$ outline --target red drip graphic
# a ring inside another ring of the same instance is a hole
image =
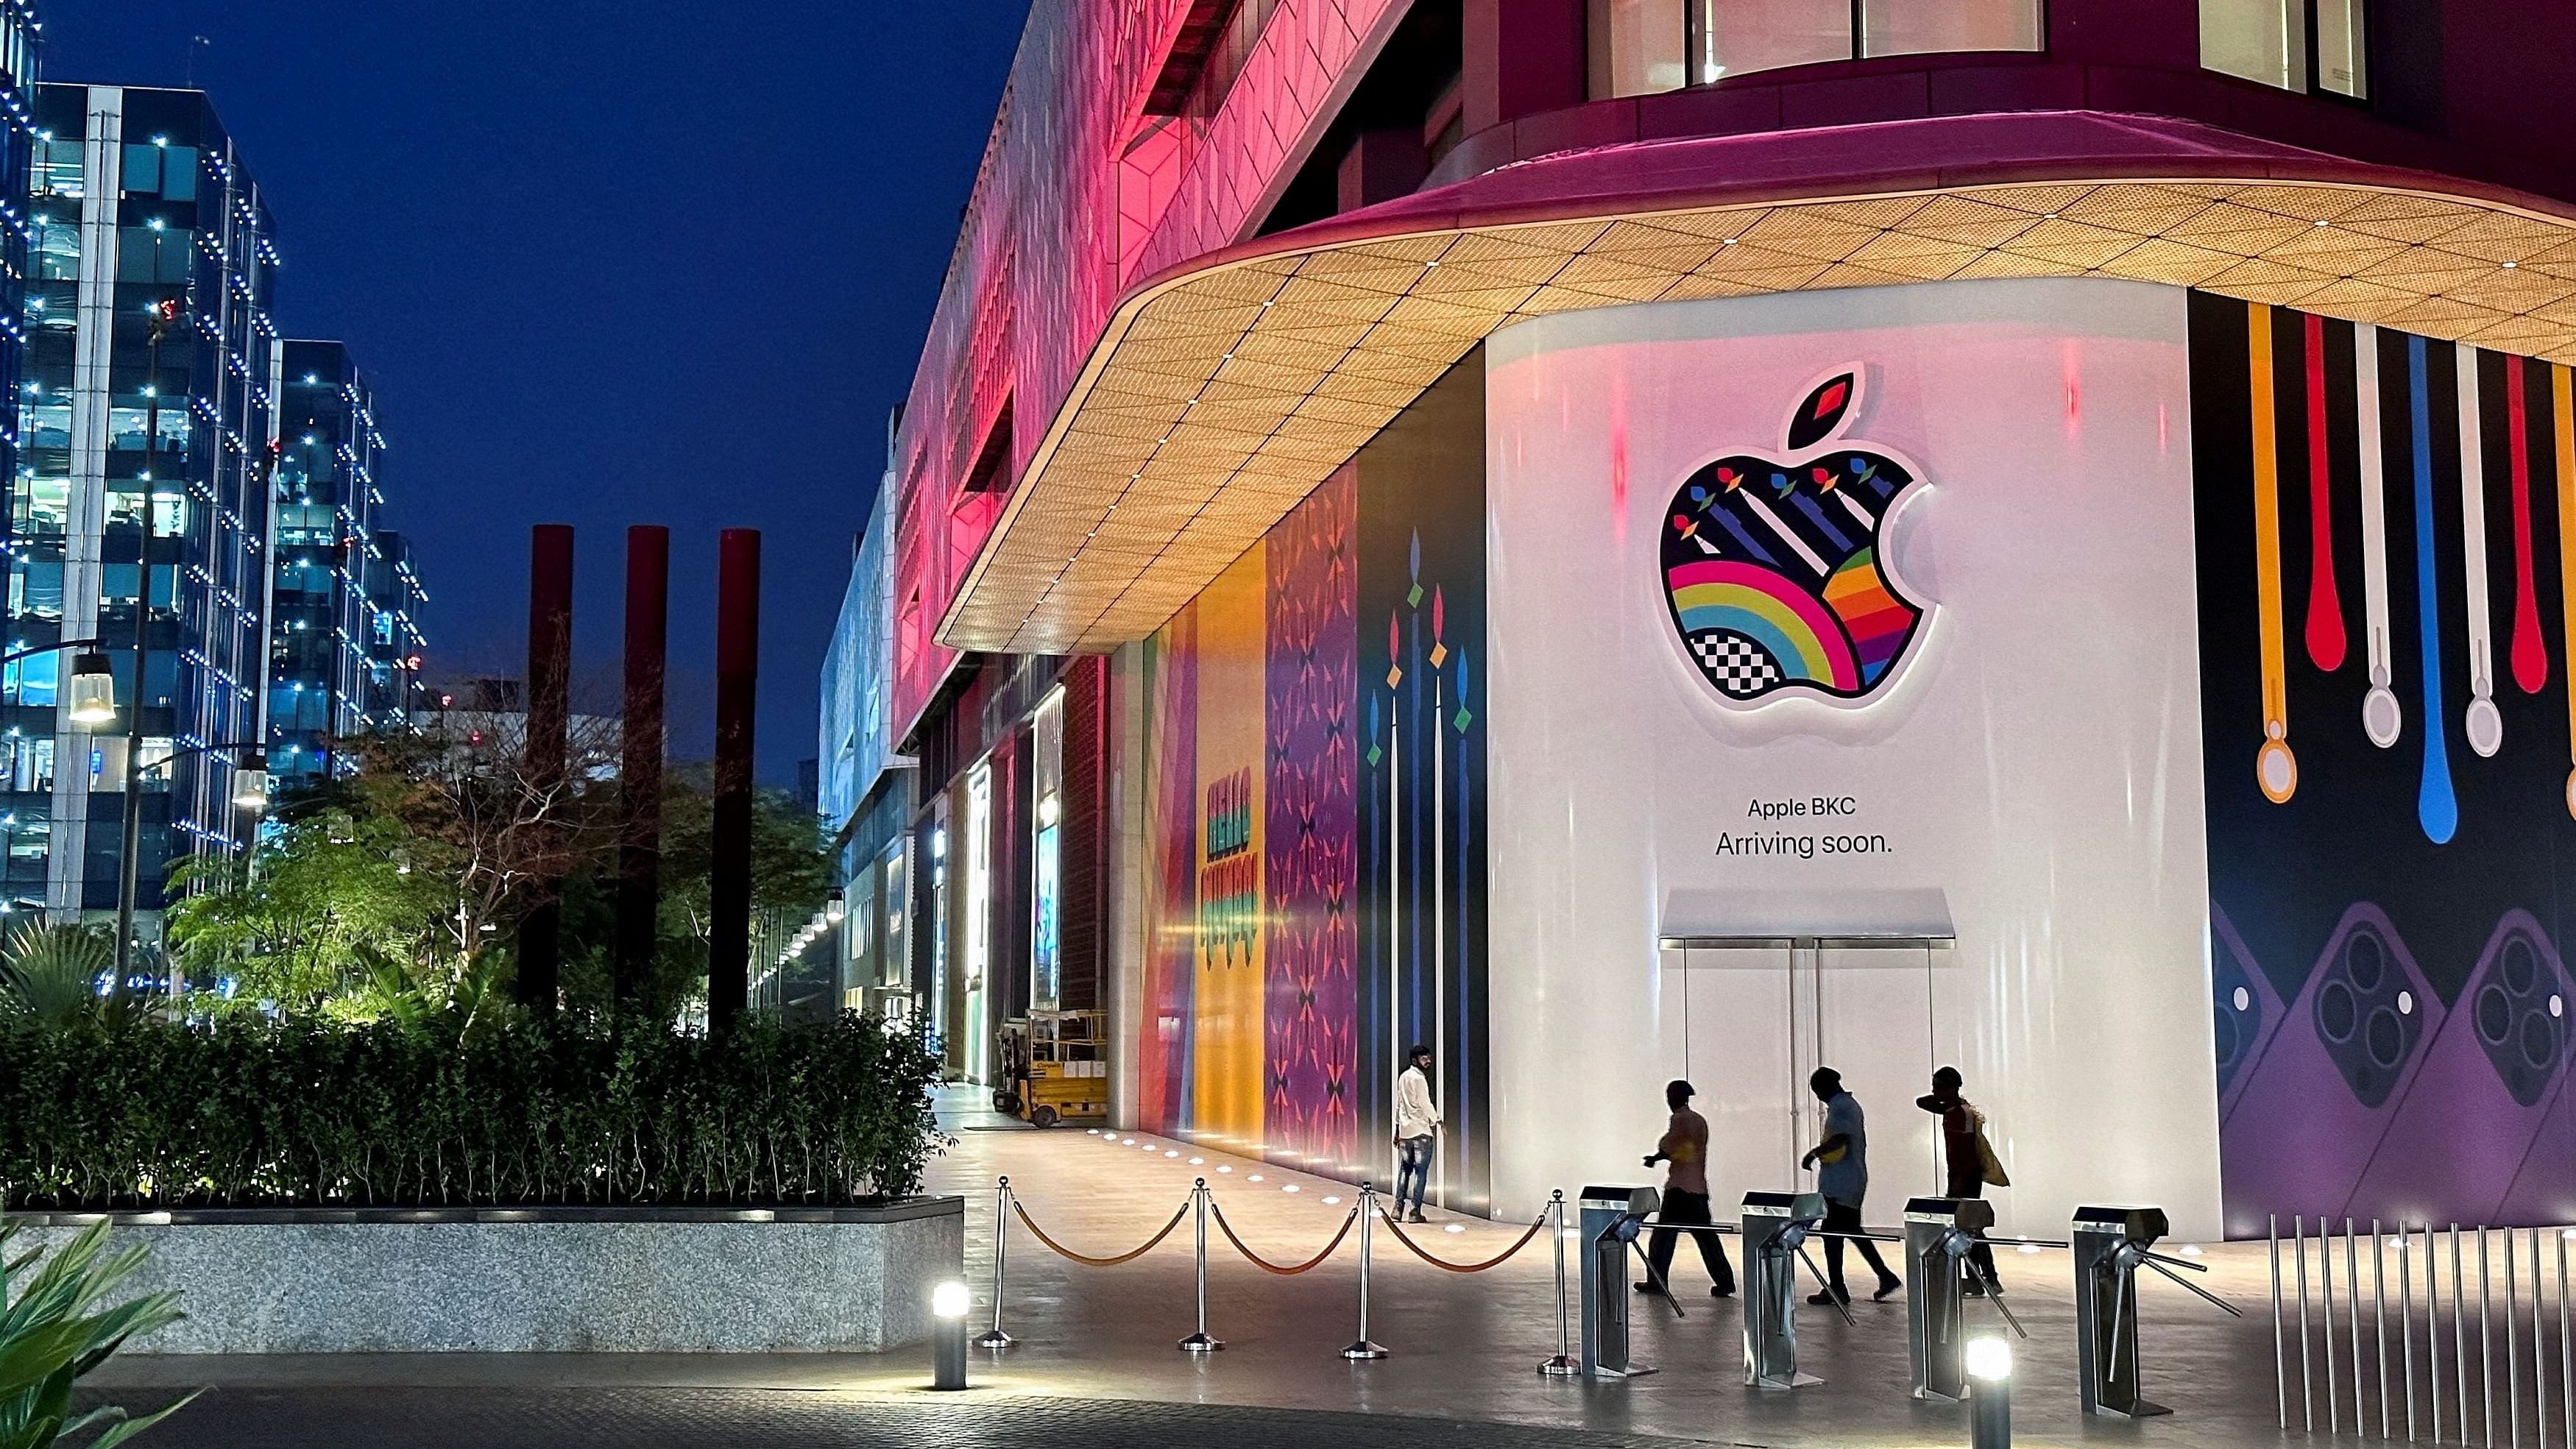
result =
[[[2338,669],[2346,657],[2347,637],[2341,613],[2332,545],[2330,481],[2324,359],[2323,318],[2311,313],[2304,318],[2310,533],[2310,587],[2304,638],[2310,658],[2318,669],[2330,672]]]
[[[2516,593],[2511,644],[2511,669],[2515,683],[2527,694],[2537,694],[2547,681],[2548,670],[2546,647],[2541,635],[2536,594],[2531,515],[2528,438],[2523,362],[2519,355],[2507,354],[2505,359],[2515,564]]]

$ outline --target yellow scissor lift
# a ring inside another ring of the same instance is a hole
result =
[[[1036,1011],[1027,1018],[1014,1018],[1006,1024],[1012,1073],[1018,1090],[1008,1094],[1005,1109],[1041,1128],[1074,1121],[1098,1121],[1106,1119],[1109,1087],[1105,1049],[1104,1013],[1094,1010]]]

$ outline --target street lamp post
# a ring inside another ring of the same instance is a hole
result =
[[[141,824],[140,762],[145,730],[146,681],[150,622],[151,550],[155,538],[154,495],[157,490],[153,465],[157,461],[162,342],[180,311],[176,299],[165,298],[149,307],[148,314],[145,463],[142,473],[141,537],[133,653],[133,699],[128,725],[115,966],[116,978],[121,984],[129,974],[137,899]]]

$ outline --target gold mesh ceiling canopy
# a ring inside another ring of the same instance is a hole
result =
[[[2177,285],[2561,361],[2576,362],[2576,223],[2502,201],[2372,185],[2191,178],[1977,186],[1482,226],[1447,226],[1225,260],[1140,290],[1113,317],[941,624],[940,641],[960,650],[1046,654],[1106,650],[1158,628],[1486,335],[1521,318],[1632,303],[1985,278],[2091,276]]]

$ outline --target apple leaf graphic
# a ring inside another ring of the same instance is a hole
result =
[[[1850,407],[1856,391],[1854,373],[1846,372],[1826,380],[1807,396],[1793,417],[1786,438],[1786,447],[1793,452],[1807,448],[1830,436],[1836,431]]]

